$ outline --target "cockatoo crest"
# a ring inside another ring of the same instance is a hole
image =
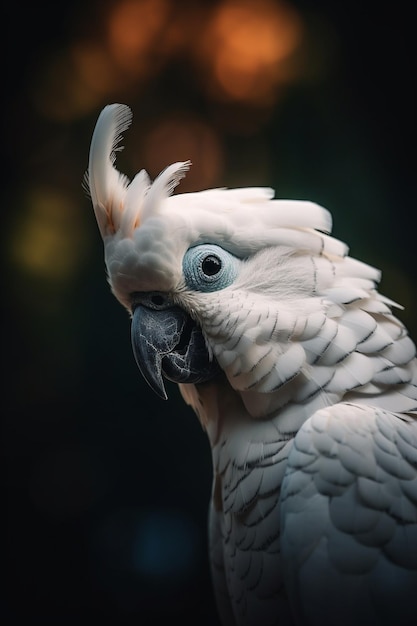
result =
[[[130,108],[124,105],[111,105],[104,108],[99,117],[94,135],[92,139],[88,171],[86,175],[86,184],[89,188],[99,228],[103,239],[109,235],[114,235],[118,230],[123,237],[131,237],[134,229],[138,227],[142,221],[151,215],[161,199],[169,196],[189,168],[191,162],[175,163],[166,168],[151,186],[148,174],[144,170],[140,171],[131,183],[126,176],[118,172],[114,165],[116,158],[116,151],[123,148],[117,146],[122,139],[122,133],[131,125],[132,115]]]
[[[91,144],[88,172],[86,178],[99,228],[104,241],[106,262],[110,284],[118,300],[130,310],[129,295],[135,291],[175,289],[181,281],[181,258],[189,246],[212,242],[243,258],[265,247],[279,245],[337,257],[345,256],[348,250],[345,244],[327,235],[331,230],[331,215],[326,209],[312,202],[289,200],[273,200],[274,191],[269,188],[217,189],[170,196],[191,165],[190,160],[169,165],[151,184],[147,172],[141,170],[131,182],[113,166],[122,132],[130,125],[132,115],[129,106],[118,104],[105,106],[98,119]]]

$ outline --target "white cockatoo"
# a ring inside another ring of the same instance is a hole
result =
[[[133,350],[141,373],[155,392],[166,399],[163,377],[178,383],[185,401],[194,409],[208,435],[212,451],[213,485],[209,519],[210,562],[219,614],[225,626],[349,626],[386,624],[404,626],[417,625],[417,364],[414,345],[402,323],[392,314],[394,303],[376,291],[381,272],[348,256],[347,245],[331,237],[330,212],[313,202],[275,199],[270,188],[217,189],[172,195],[174,189],[190,167],[190,162],[174,162],[152,182],[143,169],[130,181],[113,166],[121,135],[131,123],[131,111],[126,105],[112,104],[102,110],[93,134],[86,180],[103,242],[108,280],[115,296],[130,314]]]

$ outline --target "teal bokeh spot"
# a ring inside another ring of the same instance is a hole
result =
[[[186,578],[193,570],[196,561],[198,550],[198,533],[193,521],[184,513],[171,510],[163,510],[161,511],[152,511],[139,521],[133,547],[133,564],[135,569],[145,576],[169,580],[180,578]]]

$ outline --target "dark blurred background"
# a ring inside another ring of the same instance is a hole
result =
[[[3,10],[3,196],[2,200],[3,304],[2,342],[3,366],[2,453],[4,461],[4,595],[0,617],[3,624],[75,624],[84,619],[103,624],[157,624],[173,619],[185,624],[217,625],[207,561],[206,521],[211,479],[211,458],[206,436],[174,385],[168,385],[169,402],[158,399],[142,381],[130,348],[130,318],[110,293],[105,277],[102,245],[89,200],[81,188],[92,132],[101,107],[112,102],[128,103],[135,112],[117,167],[131,177],[144,166],[153,177],[170,162],[191,158],[194,166],[178,191],[196,190],[216,186],[273,186],[278,197],[313,199],[333,212],[335,236],[349,242],[352,255],[383,269],[382,292],[405,306],[398,314],[417,339],[415,238],[413,218],[415,214],[416,76],[413,4],[406,2],[277,1],[74,0],[67,2],[9,3]]]

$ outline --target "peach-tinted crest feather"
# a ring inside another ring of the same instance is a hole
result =
[[[112,234],[118,228],[124,199],[129,181],[126,176],[118,172],[114,165],[116,154],[117,147],[122,138],[122,134],[130,125],[132,118],[132,113],[128,106],[120,104],[112,104],[105,107],[100,114],[93,134],[90,151],[88,172],[86,178],[100,232],[103,238],[107,235]]]

